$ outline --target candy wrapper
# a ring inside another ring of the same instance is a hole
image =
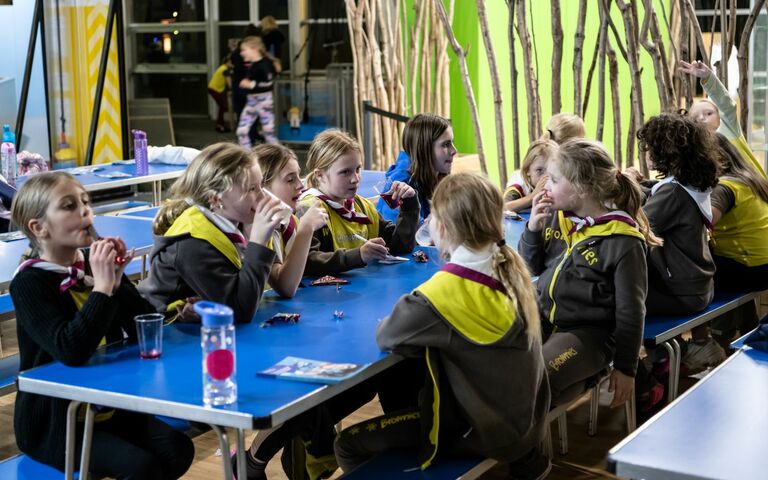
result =
[[[506,210],[502,213],[504,213],[504,218],[506,219],[510,219],[518,221],[524,220],[522,216],[521,216],[516,212],[510,210]]]
[[[427,253],[422,250],[418,250],[412,253],[412,257],[413,257],[415,262],[420,263],[426,263],[429,259],[429,255],[428,257]]]
[[[25,150],[17,154],[17,159],[19,171],[19,175],[30,175],[44,172],[49,170],[48,165],[44,158],[40,155],[36,153],[32,153]]]
[[[278,313],[269,319],[260,324],[260,328],[264,328],[272,326],[278,322],[282,322],[288,324],[295,324],[299,322],[300,318],[300,314],[296,313]]]
[[[311,282],[311,286],[335,285],[339,285],[348,284],[349,280],[339,278],[328,275],[319,278]]]

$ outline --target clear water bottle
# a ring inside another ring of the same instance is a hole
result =
[[[200,301],[194,304],[194,310],[202,319],[201,336],[203,383],[203,400],[206,405],[227,405],[235,402],[237,398],[235,342],[235,328],[233,322],[233,312],[231,308],[217,303],[206,301]]]
[[[135,172],[136,176],[145,176],[149,174],[148,163],[148,150],[147,136],[145,132],[141,130],[134,129],[132,131],[134,146]]]
[[[2,144],[0,147],[0,173],[10,185],[15,185],[18,170],[16,150],[15,142],[16,140],[14,132],[10,129],[10,125],[6,124],[3,125]]]

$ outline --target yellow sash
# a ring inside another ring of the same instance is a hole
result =
[[[768,204],[752,192],[748,186],[735,180],[720,178],[719,182],[727,187],[734,193],[735,201],[733,208],[726,212],[714,227],[712,234],[713,252],[719,256],[729,258],[750,267],[763,265],[768,263]]]
[[[242,267],[242,261],[240,253],[234,243],[217,227],[210,221],[205,216],[198,208],[191,206],[184,211],[174,222],[170,228],[165,232],[164,236],[172,236],[185,234],[189,234],[193,237],[208,242],[217,250],[221,253],[234,265],[239,269]]]
[[[467,277],[475,274],[489,279],[491,278],[463,267],[458,268],[471,272],[463,277],[461,272],[451,272],[451,266],[456,267],[456,264],[448,264],[443,271],[438,272],[415,290],[427,298],[430,302],[451,325],[468,339],[478,344],[490,344],[498,341],[508,332],[516,318],[516,302],[508,297],[504,292]]]
[[[359,236],[368,239],[374,238],[379,236],[379,215],[372,203],[359,195],[355,195],[355,206],[356,210],[366,215],[372,222],[368,225],[350,221],[343,218],[324,202],[319,201],[328,214],[329,218],[327,225],[323,229],[325,233],[327,228],[332,236],[334,250],[358,248],[365,243]],[[302,209],[308,208],[316,203],[319,199],[312,195],[306,195],[301,201]]]

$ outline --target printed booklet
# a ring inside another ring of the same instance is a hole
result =
[[[290,380],[328,384],[334,384],[347,379],[358,373],[368,365],[363,365],[347,363],[334,363],[294,357],[289,356],[279,362],[271,367],[258,373],[259,375],[277,377]]]

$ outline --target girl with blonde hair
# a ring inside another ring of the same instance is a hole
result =
[[[190,164],[171,189],[171,198],[165,201],[154,221],[155,244],[151,254],[151,266],[148,278],[139,287],[143,295],[160,311],[172,310],[189,298],[198,297],[230,306],[234,311],[235,323],[251,322],[276,253],[268,247],[274,231],[282,218],[280,201],[262,192],[262,175],[254,153],[229,143],[218,143],[205,148]]]
[[[561,144],[570,139],[579,138],[584,138],[586,133],[584,123],[582,118],[572,113],[558,113],[551,117],[546,127],[546,131],[542,138],[554,141],[559,144]]]
[[[313,206],[319,200],[329,216],[327,225],[315,232],[312,250],[325,253],[321,255],[311,255],[305,272],[310,275],[320,275],[337,273],[364,266],[372,261],[385,259],[390,253],[395,255],[410,252],[415,244],[415,234],[419,219],[419,202],[413,188],[402,182],[394,181],[389,192],[393,201],[402,203],[395,224],[382,218],[370,201],[356,194],[361,180],[362,150],[356,139],[341,130],[331,129],[320,133],[314,140],[308,152],[307,183],[310,188],[302,195],[298,210],[303,211]]]
[[[558,146],[556,142],[548,139],[539,139],[530,144],[525,156],[518,175],[512,178],[504,193],[505,209],[515,211],[530,209],[533,197],[543,189],[548,179],[546,172],[548,160],[555,154]]]
[[[379,324],[376,337],[380,348],[410,357],[425,358],[429,373],[418,408],[385,415],[344,430],[336,440],[337,460],[345,471],[352,469],[379,451],[391,448],[417,448],[422,469],[429,467],[437,455],[478,455],[510,463],[510,471],[515,478],[541,478],[549,471],[550,462],[537,451],[544,434],[549,403],[549,391],[542,354],[539,312],[529,272],[520,256],[504,242],[502,226],[503,199],[500,190],[483,177],[468,172],[447,176],[436,188],[432,202],[431,230],[439,250],[449,261],[433,277],[399,300],[392,313]],[[427,437],[419,432],[431,432]]]
[[[249,133],[254,123],[259,120],[265,141],[272,144],[279,143],[274,131],[275,127],[273,104],[273,95],[272,91],[275,78],[278,74],[277,65],[279,65],[272,56],[267,53],[261,37],[253,36],[244,38],[240,45],[240,52],[243,60],[251,63],[246,77],[240,81],[239,87],[248,91],[246,104],[240,115],[237,131],[238,144],[248,149],[252,146]]]
[[[646,245],[657,245],[661,243],[651,232],[642,207],[643,195],[636,181],[620,173],[602,144],[593,141],[574,139],[561,145],[553,160],[548,163],[549,180],[545,189],[534,197],[530,219],[520,241],[519,250],[534,275],[540,275],[537,285],[546,338],[543,348],[544,359],[547,364],[553,405],[564,404],[582,393],[588,380],[613,363],[609,389],[614,392],[613,406],[621,405],[632,396],[646,309],[647,278]]]
[[[12,204],[12,220],[27,236],[32,248],[15,273],[9,288],[15,309],[21,370],[27,370],[55,361],[71,366],[86,364],[99,346],[107,342],[123,341],[124,336],[136,340],[134,316],[152,312],[152,307],[140,295],[123,273],[127,262],[115,262],[119,256],[130,262],[133,254],[118,237],[95,238],[94,219],[88,194],[75,178],[65,172],[47,172],[29,178],[19,190]],[[150,415],[102,407],[96,414],[89,465],[75,468],[87,468],[96,475],[120,478],[179,478],[187,471],[194,457],[194,446],[188,437]],[[64,446],[69,401],[26,392],[17,393],[14,414],[14,427],[16,442],[20,450],[34,459],[63,471],[65,464]],[[83,410],[79,412],[80,422],[85,415]]]

